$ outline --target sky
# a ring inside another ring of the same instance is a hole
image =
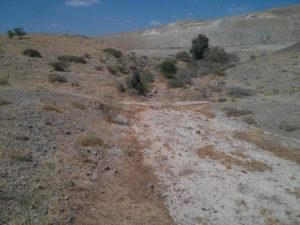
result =
[[[300,0],[0,0],[0,33],[4,33],[9,29],[16,27],[23,27],[25,31],[39,33],[51,33],[78,34],[90,36],[104,35],[113,33],[133,31],[144,29],[165,24],[179,20],[203,20],[221,17],[245,14],[251,12],[261,11],[267,9],[295,4],[300,4]]]

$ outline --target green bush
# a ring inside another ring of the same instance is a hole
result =
[[[58,56],[57,59],[61,61],[68,62],[70,62],[86,64],[88,62],[82,57],[70,55],[61,55],[63,56]]]
[[[178,52],[175,56],[175,60],[176,59],[183,62],[190,62],[192,59],[191,55],[186,51],[180,51],[182,52]]]
[[[160,70],[161,74],[170,79],[171,78],[176,74],[177,70],[177,68],[173,60],[172,60],[167,59],[163,61],[160,65]]]
[[[28,48],[23,51],[23,55],[25,55],[31,57],[39,57],[39,58],[43,56],[39,53],[40,52],[34,49]]]
[[[107,53],[115,57],[116,58],[121,58],[122,56],[122,52],[119,50],[112,48],[107,48],[102,51],[106,53]]]
[[[154,82],[153,74],[149,71],[142,71],[140,77],[141,75],[141,79],[142,83],[146,84]]]
[[[48,81],[51,83],[60,82],[58,83],[63,83],[67,82],[67,79],[63,76],[56,74],[49,74],[48,77]]]
[[[61,61],[57,61],[49,63],[50,67],[51,65],[55,71],[66,71],[66,69],[68,66],[69,65],[65,62]]]
[[[141,77],[138,71],[134,71],[132,75],[127,78],[127,88],[133,90],[138,94],[141,95],[145,95],[147,91],[147,88],[143,82],[142,83]]]
[[[195,60],[199,60],[203,59],[204,55],[204,54],[209,48],[209,40],[205,35],[201,34],[198,34],[200,35],[196,38],[192,40],[192,46],[190,50],[190,52]]]

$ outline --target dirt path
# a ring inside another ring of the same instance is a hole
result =
[[[202,102],[184,102],[165,105],[156,103],[151,105],[161,107],[151,107],[140,112],[133,123],[133,127],[141,143],[146,146],[143,151],[145,164],[151,167],[158,178],[161,190],[167,207],[176,224],[183,225],[209,224],[222,225],[255,224],[300,224],[300,207],[299,203],[300,185],[300,168],[297,161],[278,156],[259,148],[255,145],[236,138],[236,132],[243,132],[244,127],[219,115],[209,112],[209,104]]]

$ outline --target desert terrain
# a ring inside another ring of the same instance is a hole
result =
[[[213,21],[183,21],[140,32],[127,33],[104,37],[89,37],[74,35],[28,34],[20,40],[0,34],[0,225],[56,225],[60,224],[99,225],[234,225],[242,224],[295,225],[300,223],[300,52],[299,36],[300,32],[300,6],[292,6],[238,17],[230,17]],[[207,35],[212,46],[219,46],[240,58],[220,71],[204,68],[218,64],[198,63],[176,59],[176,53],[190,48],[191,41],[200,33]],[[189,79],[179,84],[162,75],[159,67],[166,58],[175,62],[179,74],[185,74]],[[139,71],[144,79],[148,78],[145,93],[137,94],[140,89],[132,90],[129,82],[134,71]],[[41,56],[23,53],[25,49],[37,50]]]

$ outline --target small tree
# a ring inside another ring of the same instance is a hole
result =
[[[195,60],[199,60],[203,59],[205,51],[207,51],[209,48],[209,40],[205,35],[201,34],[198,34],[200,35],[196,38],[192,40],[192,46],[190,50],[190,52]]]
[[[10,39],[12,39],[15,34],[14,33],[12,30],[7,30],[7,34]]]
[[[14,34],[20,37],[18,38],[21,40],[23,36],[25,36],[27,34],[22,27],[17,27],[13,29]]]

